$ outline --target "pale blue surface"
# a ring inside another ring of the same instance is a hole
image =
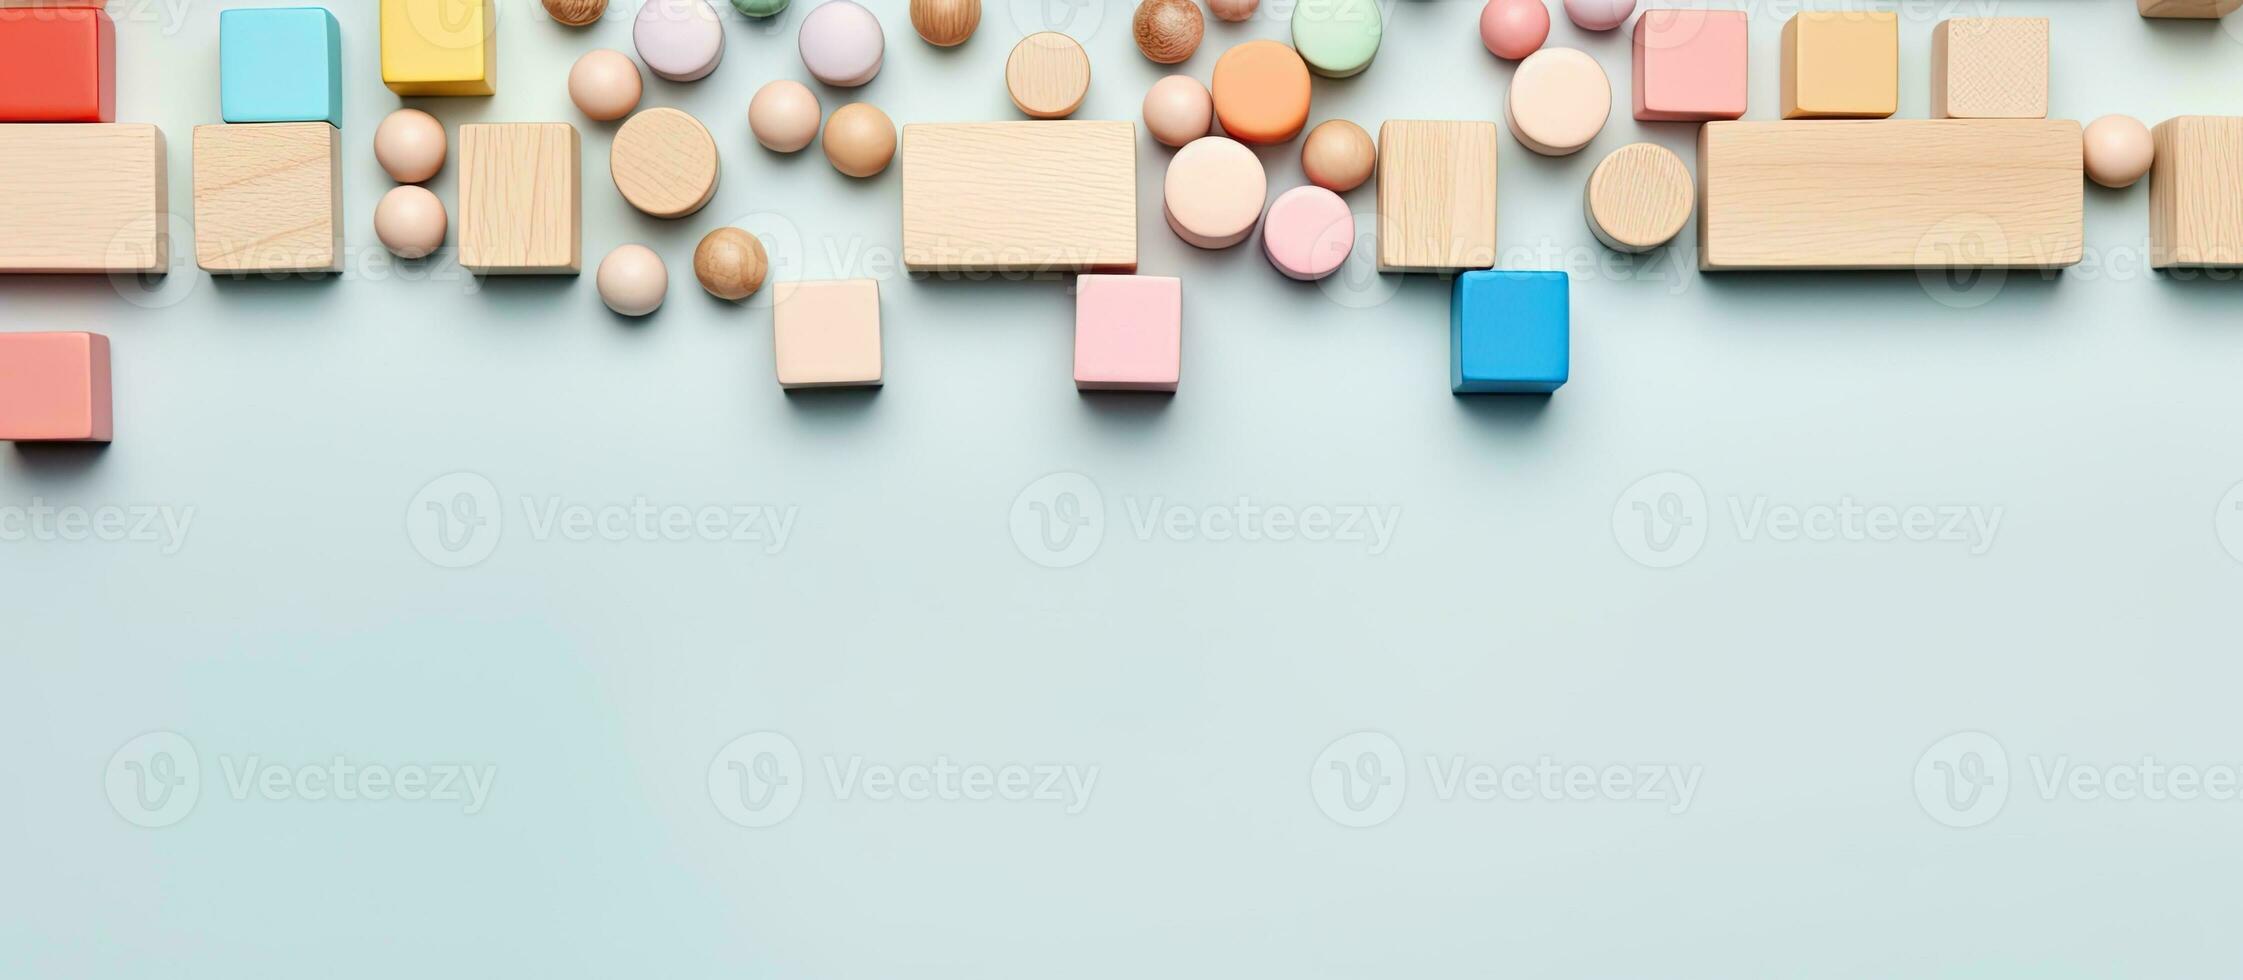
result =
[[[1570,345],[1569,277],[1565,272],[1495,270],[1466,272],[1455,279],[1451,309],[1452,390],[1458,393],[1551,393],[1563,386],[1568,377]]]
[[[253,123],[326,121],[339,127],[343,124],[341,25],[327,8],[229,9],[221,13],[221,117],[226,123]]]

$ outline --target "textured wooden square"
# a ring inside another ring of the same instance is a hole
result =
[[[332,272],[342,269],[342,207],[340,131],[326,122],[204,125],[196,127],[193,134],[196,264],[213,273]]]
[[[1933,31],[1931,113],[1934,118],[2047,118],[2050,71],[2049,22],[2046,18],[1959,18],[1940,22]]]
[[[581,269],[581,138],[575,127],[564,123],[512,123],[504,124],[464,124],[459,127],[459,220],[457,237],[461,266],[477,274],[577,274]]]
[[[1377,169],[1378,231],[1378,267],[1383,271],[1450,271],[1491,268],[1495,261],[1497,202],[1497,129],[1492,122],[1393,120],[1381,125]]]
[[[170,257],[166,142],[162,131],[150,124],[0,124],[0,273],[51,273],[166,272]]]
[[[2182,116],[2167,120],[2154,128],[2155,155],[2150,177],[2150,225],[2152,265],[2158,268],[2243,265],[2243,117]]]
[[[2243,0],[2137,0],[2138,10],[2143,17],[2164,18],[2208,19],[2222,17],[2243,7]]]
[[[1135,131],[1130,122],[1055,120],[1047,121],[906,125],[902,131],[902,233],[905,266],[912,271],[1134,271],[1137,265]]]

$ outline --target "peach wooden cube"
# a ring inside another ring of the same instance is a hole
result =
[[[1748,22],[1746,12],[1693,9],[1646,9],[1635,25],[1633,39],[1633,115],[1640,121],[1695,121],[1739,118],[1747,111],[1749,84]]]
[[[2048,113],[2050,65],[2048,18],[2006,17],[2002,18],[1958,18],[1940,22],[1933,31],[1931,114],[1934,118],[2046,118]]]
[[[0,440],[110,442],[112,435],[109,340],[105,335],[85,332],[0,333]]]
[[[780,282],[774,285],[774,338],[778,381],[784,388],[881,386],[883,379],[879,293],[876,280],[855,279],[830,281]]]
[[[1898,19],[1896,13],[1867,11],[1801,12],[1784,25],[1781,42],[1780,97],[1782,118],[1886,118],[1898,111]]]
[[[1122,275],[1083,275],[1077,279],[1077,307],[1075,341],[1075,380],[1080,390],[1176,391],[1180,374],[1181,280],[1174,277]]]

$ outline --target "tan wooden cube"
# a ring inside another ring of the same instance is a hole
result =
[[[2167,120],[2152,129],[2156,152],[2150,176],[2150,225],[2152,266],[2156,268],[2225,266],[2243,265],[2243,180],[2238,177],[2239,162],[2243,162],[2243,117],[2183,116]]]
[[[1394,120],[1382,124],[1377,148],[1378,264],[1381,271],[1438,272],[1491,268],[1495,262],[1497,203],[1497,129],[1493,122]]]
[[[2049,21],[2045,18],[1958,18],[1940,22],[1933,31],[1931,113],[1934,118],[2047,118],[2048,112],[2050,64]]]
[[[325,121],[298,123],[223,124],[196,126],[193,135],[193,182],[197,265],[213,273],[312,273],[342,270],[342,192],[340,132]]]
[[[581,138],[574,126],[563,123],[465,124],[459,127],[459,243],[461,267],[480,275],[578,274],[582,266],[581,171]]]

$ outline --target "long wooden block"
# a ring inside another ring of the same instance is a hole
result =
[[[2167,120],[2154,128],[2154,161],[2150,176],[2150,223],[2152,267],[2243,266],[2243,117],[2182,116]]]
[[[166,144],[162,131],[151,124],[0,124],[0,273],[164,273],[170,257]]]
[[[457,237],[461,266],[476,274],[578,274],[581,270],[581,137],[575,127],[564,123],[485,123],[459,126],[459,229]]]
[[[2243,7],[2243,0],[2137,0],[2138,11],[2142,17],[2163,18],[2211,19],[2222,17]]]
[[[906,125],[902,132],[902,234],[905,266],[912,271],[1127,272],[1137,268],[1135,133],[1129,121],[1045,121]]]
[[[197,264],[205,270],[218,273],[331,273],[342,270],[342,183],[340,132],[327,122],[202,125],[193,132],[193,178]]]
[[[1700,266],[1706,270],[1789,269],[2054,268],[2077,264],[2083,249],[2082,126],[2070,120],[1896,120],[1888,121],[1711,122],[1699,136]]]

